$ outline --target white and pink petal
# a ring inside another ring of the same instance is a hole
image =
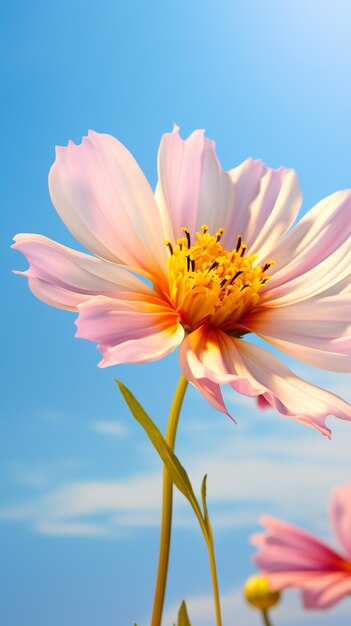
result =
[[[206,334],[201,327],[184,338],[180,347],[179,354],[179,360],[181,369],[186,379],[197,388],[207,401],[217,410],[227,415],[232,418],[228,411],[223,398],[218,380],[212,380],[209,375],[209,372],[203,362],[202,356],[204,351],[210,349],[210,358],[214,359],[221,358],[218,352],[218,347],[215,342],[214,347],[211,351],[210,344],[207,340]],[[224,378],[220,378],[221,383],[230,382],[226,372],[222,372]]]
[[[351,231],[350,213],[351,209],[351,190],[346,190],[335,193],[321,201],[304,216],[296,226],[271,249],[270,256],[277,262],[270,270],[271,277],[266,291],[265,300],[280,306],[306,299],[330,290],[341,284],[343,290],[351,276],[351,247],[350,243]]]
[[[158,302],[154,299],[148,301],[144,299],[124,301],[102,296],[98,296],[79,306],[79,316],[76,323],[78,331],[75,336],[90,340],[98,343],[103,356],[101,367],[123,363],[140,363],[159,359],[175,349],[181,342],[184,336],[184,330],[180,323],[178,313],[170,308],[160,298]]]
[[[189,229],[193,237],[203,224],[208,225],[210,233],[214,233],[220,228],[226,228],[230,221],[234,206],[234,186],[228,173],[223,171],[216,155],[214,142],[206,138],[202,129],[194,132],[184,141],[180,136],[176,125],[173,132],[163,135],[160,145],[158,157],[158,170],[159,180],[156,192],[156,196],[165,229],[168,229],[168,239],[174,240],[184,236],[181,228],[185,227]]]
[[[106,295],[127,300],[128,299],[152,298],[155,294],[154,290],[134,275],[113,263],[104,260],[69,248],[41,235],[27,234],[18,234],[12,247],[22,253],[31,265],[25,272],[16,272],[23,275],[28,279],[30,289],[40,299],[51,306],[76,311],[79,304],[96,295]]]
[[[283,307],[274,307],[264,306],[253,314],[247,316],[241,323],[245,329],[255,333],[275,347],[292,357],[319,368],[336,371],[345,372],[351,372],[351,294],[344,292],[337,296],[330,296],[326,298],[315,298],[303,301]]]
[[[276,287],[271,280],[267,283],[267,288],[262,294],[262,303],[266,303],[273,307],[288,306],[306,300],[318,297],[327,297],[330,295],[339,295],[340,292],[347,291],[347,283],[351,283],[351,251],[350,240],[347,240],[329,256],[325,258],[318,264],[314,265],[309,269],[292,279]]]
[[[219,330],[202,327],[184,339],[180,349],[180,364],[185,374],[215,408],[227,413],[224,403],[218,402],[218,394],[215,402],[211,402],[211,397],[204,388],[204,380],[210,380],[213,386],[228,383],[238,392],[248,396],[257,397],[262,396],[267,404],[286,416],[316,428],[329,437],[330,431],[326,425],[326,416],[333,415],[344,420],[351,420],[351,406],[337,396],[299,378],[281,361],[263,349],[240,339],[231,337]]]
[[[56,151],[56,160],[49,173],[49,187],[52,200],[59,215],[73,235],[89,250],[102,258],[127,265],[149,276],[158,276],[164,273],[166,260],[165,237],[158,209],[151,189],[144,175],[130,152],[114,137],[90,131],[79,146],[70,141],[67,147],[58,147]]]
[[[250,253],[258,255],[258,262],[271,258],[271,249],[293,224],[300,208],[302,199],[301,192],[296,174],[294,170],[281,167],[276,170],[269,168],[260,160],[248,159],[239,166],[230,171],[230,174],[235,186],[235,203],[228,229],[232,237],[236,234],[241,236]]]
[[[267,389],[263,394],[266,401],[284,415],[305,424],[316,428],[325,435],[330,437],[330,430],[326,425],[326,418],[331,415],[344,420],[351,421],[351,405],[336,395],[323,389],[311,384],[295,375],[282,361],[272,354],[258,346],[250,344],[246,341],[235,339],[237,351],[237,358],[241,362],[237,368],[243,377],[245,370],[247,378],[253,386],[260,385]]]

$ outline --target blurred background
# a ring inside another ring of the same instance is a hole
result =
[[[351,186],[351,127],[350,123],[351,3],[345,0],[279,0],[146,2],[3,0],[1,26],[2,226],[0,230],[2,284],[6,294],[1,307],[2,353],[0,512],[1,538],[0,622],[5,626],[103,626],[148,625],[152,604],[159,537],[161,464],[142,431],[127,412],[112,380],[115,375],[131,388],[163,430],[179,371],[176,353],[159,363],[98,370],[99,355],[92,344],[75,338],[74,315],[45,306],[30,294],[25,280],[10,271],[27,267],[24,258],[9,249],[13,235],[19,232],[41,233],[71,247],[79,248],[54,211],[47,189],[47,175],[54,158],[54,144],[65,145],[70,138],[79,143],[89,128],[115,135],[132,151],[154,187],[156,180],[156,161],[159,138],[177,122],[184,138],[195,128],[203,128],[215,141],[222,166],[229,169],[251,155],[274,167],[281,165],[297,168],[304,196],[303,212],[327,194]],[[257,407],[229,390],[224,391],[238,425],[211,409],[194,389],[189,391],[180,422],[177,451],[198,490],[204,473],[208,472],[208,501],[215,534],[224,625],[256,626],[261,618],[242,601],[241,584],[254,569],[248,537],[258,529],[257,515],[265,512],[303,525],[333,543],[327,504],[330,489],[351,480],[351,424],[328,420],[334,434],[331,442],[310,429]],[[172,624],[182,597],[186,598],[193,626],[209,626],[214,623],[207,557],[202,537],[185,500],[176,496],[175,523],[164,626]],[[275,625],[349,625],[351,600],[342,601],[335,609],[320,613],[302,611],[298,594],[289,591],[272,616]],[[298,374],[351,400],[350,377],[312,370],[286,359]]]

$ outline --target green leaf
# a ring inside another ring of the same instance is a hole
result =
[[[204,520],[207,526],[208,526],[209,522],[208,512],[206,500],[206,496],[207,490],[206,491],[207,481],[207,474],[206,474],[203,479],[201,487],[201,495],[203,508],[204,516]]]
[[[203,517],[199,505],[194,494],[192,486],[186,471],[168,445],[160,431],[128,388],[120,382],[115,380],[130,410],[135,418],[144,429],[149,437],[150,440],[165,464],[173,482],[188,500],[192,506],[197,516],[201,518],[203,524]]]
[[[178,614],[178,626],[191,626],[191,624],[188,615],[186,605],[184,601],[183,600]]]

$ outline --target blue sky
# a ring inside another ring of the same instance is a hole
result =
[[[262,158],[274,168],[282,164],[297,169],[304,194],[304,211],[331,192],[351,186],[350,72],[351,48],[349,33],[351,6],[347,1],[321,1],[171,2],[60,1],[3,2],[1,23],[2,117],[2,184],[1,273],[6,295],[2,309],[1,479],[0,519],[2,540],[0,622],[9,626],[123,626],[137,619],[139,626],[146,626],[151,607],[157,554],[161,465],[140,429],[125,409],[112,380],[115,375],[133,390],[162,429],[178,375],[177,356],[173,354],[161,363],[97,370],[98,354],[91,343],[74,339],[74,315],[45,306],[31,295],[24,280],[10,273],[26,266],[23,258],[8,247],[17,232],[41,233],[72,247],[79,247],[57,217],[47,190],[47,175],[54,158],[54,144],[65,145],[70,138],[78,142],[89,128],[117,136],[133,153],[154,186],[156,182],[156,157],[159,137],[177,122],[184,136],[200,126],[215,140],[223,167],[231,168],[249,156]],[[254,405],[226,392],[238,426],[214,411],[191,389],[182,413],[177,450],[198,488],[203,474],[208,471],[208,500],[215,530],[225,626],[234,622],[249,626],[259,624],[259,617],[241,601],[240,586],[253,569],[248,536],[257,529],[257,516],[262,512],[271,513],[305,525],[332,541],[327,515],[327,498],[331,487],[351,480],[351,425],[331,421],[334,437],[330,443],[318,433],[270,413],[259,413]],[[165,625],[170,624],[180,600],[187,597],[194,626],[213,625],[208,569],[203,543],[186,504],[177,496]],[[275,624],[347,624],[350,600],[323,615],[301,612],[297,595],[289,593],[276,613]],[[349,376],[328,374],[293,363],[295,371],[351,400]]]

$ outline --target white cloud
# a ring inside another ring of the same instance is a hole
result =
[[[161,495],[161,485],[160,476],[151,474],[144,477],[129,478],[124,481],[83,481],[66,484],[54,490],[47,492],[43,496],[23,505],[1,508],[0,517],[6,520],[26,520],[38,533],[64,535],[84,535],[109,534],[117,532],[119,526],[130,525],[144,525],[149,515],[153,526],[157,524],[156,518],[153,514],[158,513]]]
[[[208,501],[212,522],[216,532],[238,528],[248,528],[248,535],[257,524],[258,515],[269,513],[309,527],[327,536],[331,536],[327,511],[329,493],[333,487],[351,480],[351,425],[340,420],[330,419],[334,437],[330,442],[317,432],[291,420],[283,418],[273,411],[259,411],[253,401],[237,394],[227,387],[223,390],[238,422],[237,426],[221,414],[211,411],[196,390],[190,389],[187,408],[190,417],[181,420],[177,450],[180,460],[189,472],[195,492],[199,493],[203,474],[208,473]],[[50,475],[56,477],[56,486],[52,487],[53,481],[40,483],[39,476],[25,468],[30,482],[36,487],[35,498],[0,508],[0,518],[25,522],[37,532],[48,534],[82,535],[87,536],[96,534],[117,535],[123,529],[150,526],[159,527],[162,467],[146,438],[144,449],[149,453],[141,460],[144,465],[152,459],[152,470],[148,469],[124,478],[105,480],[82,480],[57,482],[61,470],[56,472],[54,464],[50,465]],[[315,383],[331,388],[347,398],[350,394],[348,379],[344,376],[310,370],[313,374]],[[190,505],[176,492],[175,525],[185,528],[197,528]],[[90,426],[95,432],[115,436],[123,436],[127,430],[119,421],[93,421]],[[45,468],[40,468],[41,476],[45,476]],[[308,369],[301,366],[302,373]]]
[[[350,424],[334,420],[334,440],[329,441],[316,432],[297,424],[284,423],[279,434],[270,435],[257,429],[254,421],[244,430],[229,423],[224,418],[215,442],[211,429],[196,432],[196,445],[188,440],[180,452],[181,461],[188,470],[195,490],[198,494],[204,472],[208,474],[208,501],[212,522],[216,532],[240,527],[253,529],[260,513],[268,513],[308,526],[325,535],[330,535],[327,505],[330,491],[334,486],[351,480],[351,463],[350,459],[351,433]],[[152,472],[143,472],[127,478],[95,481],[82,480],[66,483],[53,489],[43,488],[42,494],[29,501],[0,509],[2,519],[23,520],[40,533],[75,535],[101,534],[116,535],[122,527],[159,526],[162,466],[160,462]],[[183,496],[176,493],[175,524],[179,527],[197,528],[192,511]]]
[[[78,536],[83,537],[105,535],[104,528],[97,524],[60,522],[41,521],[37,525],[37,531],[41,534],[45,535],[64,536]]]
[[[92,430],[100,434],[104,434],[109,435],[120,437],[121,436],[125,436],[127,432],[127,429],[125,425],[117,421],[93,421],[90,426]]]

